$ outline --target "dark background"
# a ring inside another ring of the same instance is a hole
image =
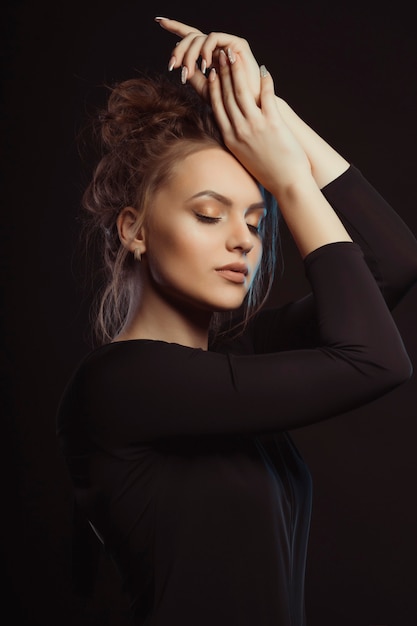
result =
[[[126,603],[111,565],[103,557],[94,598],[85,608],[70,591],[69,556],[71,489],[55,439],[55,413],[63,388],[72,370],[90,348],[88,325],[89,292],[84,288],[77,244],[79,202],[86,176],[76,139],[92,104],[103,102],[102,83],[132,76],[136,68],[165,70],[175,39],[153,22],[154,15],[167,14],[207,30],[223,30],[248,38],[256,57],[273,73],[277,90],[295,110],[364,173],[416,233],[417,112],[416,81],[417,40],[412,10],[395,3],[384,5],[304,2],[202,2],[187,8],[186,2],[151,4],[128,1],[26,1],[4,2],[1,10],[2,88],[2,207],[1,211],[2,343],[1,493],[2,611],[11,626],[123,626],[127,624]],[[416,376],[407,384],[364,408],[292,434],[312,470],[315,493],[307,575],[307,612],[309,626],[415,626],[417,622],[417,511],[415,493],[416,459]],[[270,300],[279,303],[303,294],[307,287],[292,243],[284,229],[285,272]],[[394,313],[410,355],[417,368],[416,289],[405,298]]]

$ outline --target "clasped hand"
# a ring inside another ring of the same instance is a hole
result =
[[[162,27],[181,38],[172,52],[169,62],[169,70],[181,68],[182,83],[188,81],[201,97],[209,100],[226,146],[242,164],[261,184],[278,198],[284,190],[300,183],[303,176],[311,176],[310,164],[304,151],[280,115],[274,90],[273,79],[264,66],[259,67],[246,40],[226,33],[213,32],[207,35],[195,28],[177,21],[157,18]]]

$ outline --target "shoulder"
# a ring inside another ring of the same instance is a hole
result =
[[[67,385],[63,395],[61,404],[67,403],[94,403],[100,397],[100,404],[106,401],[110,402],[114,394],[134,389],[143,392],[152,388],[158,388],[162,380],[172,379],[179,375],[185,370],[206,354],[203,350],[191,348],[178,344],[155,340],[145,340],[141,339],[116,342],[101,346],[93,350],[82,359],[75,369]]]
[[[135,378],[138,383],[143,375],[148,378],[152,373],[160,371],[161,367],[175,365],[178,361],[191,356],[196,352],[203,352],[177,344],[154,340],[145,340],[141,339],[123,341],[106,344],[93,350],[83,358],[76,368],[68,385],[87,386],[91,388],[99,384],[101,390],[105,389],[108,384],[112,386],[120,380]]]
[[[56,418],[58,429],[63,429],[70,423],[90,421],[92,415],[103,417],[108,414],[118,414],[125,401],[155,395],[155,391],[160,394],[161,381],[169,375],[174,376],[180,374],[185,357],[196,351],[177,344],[170,344],[162,341],[130,340],[106,344],[94,349],[82,358],[74,370],[64,389],[59,404]]]
[[[136,429],[140,438],[144,437],[142,429],[151,416],[171,415],[174,410],[183,411],[185,402],[195,408],[194,398],[199,396],[199,392],[212,394],[212,388],[207,385],[207,380],[214,380],[217,387],[230,377],[229,362],[225,355],[161,341],[130,340],[106,345],[94,350],[83,359],[75,370],[64,392],[57,414],[57,427],[62,436],[68,437],[68,433],[87,429],[91,432],[114,433],[115,424],[118,432],[131,432]],[[197,387],[200,391],[193,394],[187,392]]]

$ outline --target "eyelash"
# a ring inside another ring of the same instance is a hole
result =
[[[200,221],[206,223],[214,224],[219,222],[222,218],[218,217],[214,217],[208,216],[201,214],[196,213],[196,218]],[[256,226],[249,224],[247,224],[248,228],[253,234],[258,235],[260,234],[260,226]]]
[[[195,213],[196,217],[199,221],[207,223],[216,223],[220,221],[222,219],[219,217],[214,217],[208,216],[201,214]]]

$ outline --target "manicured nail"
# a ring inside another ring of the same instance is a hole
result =
[[[205,59],[202,59],[201,64],[201,65],[200,69],[203,74],[205,74],[207,68],[207,64]]]
[[[213,82],[215,80],[216,76],[216,71],[214,67],[210,70],[208,77],[209,82]]]
[[[157,22],[159,22],[163,20],[168,20],[171,18],[162,17],[158,17],[160,16],[156,17],[153,19]]]
[[[168,71],[170,72],[174,69],[176,61],[176,60],[175,56],[172,56],[169,62],[168,67]]]
[[[187,80],[188,72],[188,68],[185,66],[183,66],[181,72],[181,80],[182,84],[185,84]]]
[[[223,67],[225,67],[227,64],[227,58],[225,53],[223,49],[221,49],[219,55],[219,65]]]
[[[231,48],[227,48],[227,54],[230,64],[233,64],[236,60],[236,58],[233,51],[232,52]]]
[[[260,68],[260,74],[263,78],[267,76],[268,74],[268,72],[265,66],[266,65],[261,65]]]

